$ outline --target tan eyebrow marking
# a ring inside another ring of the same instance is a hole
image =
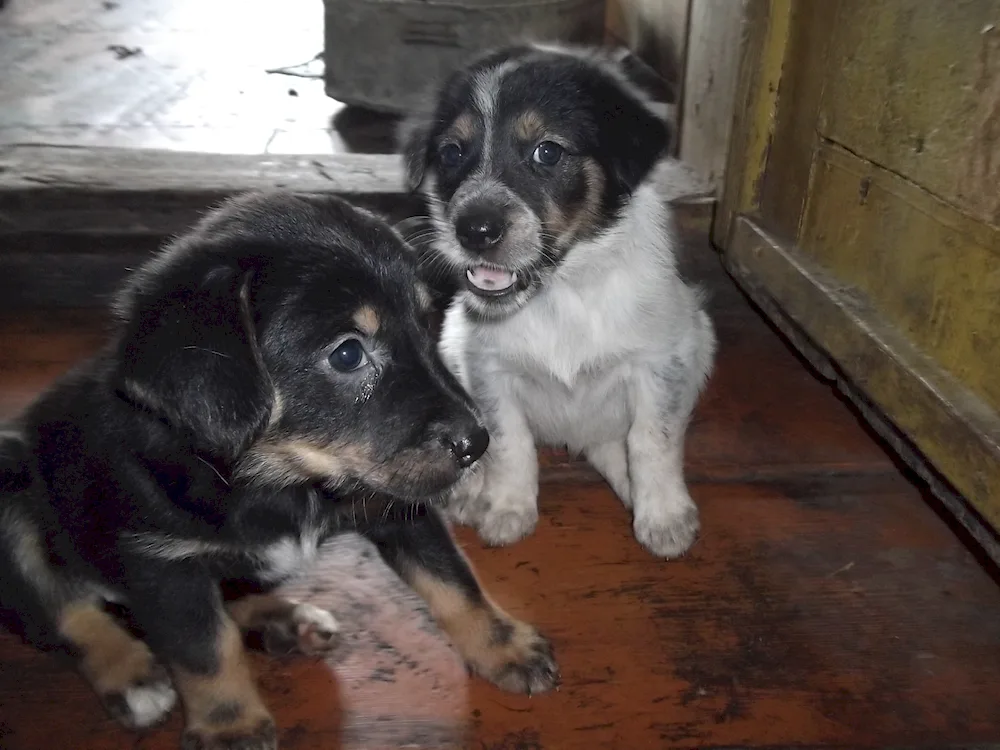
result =
[[[370,306],[366,305],[359,308],[353,315],[353,320],[361,332],[368,336],[373,336],[378,332],[380,325],[380,319],[378,313]]]
[[[451,136],[457,140],[462,141],[469,141],[475,138],[476,130],[476,123],[473,115],[469,112],[464,112],[454,120],[448,132]]]
[[[515,133],[518,138],[525,141],[532,141],[537,139],[543,135],[546,129],[546,122],[542,115],[536,110],[531,109],[526,111],[519,115],[515,122],[514,127]]]

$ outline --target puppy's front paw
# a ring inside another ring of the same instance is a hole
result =
[[[288,602],[288,608],[269,617],[261,626],[261,636],[264,647],[269,653],[277,655],[301,654],[306,655],[324,655],[334,650],[340,643],[339,624],[330,612],[307,603]]]
[[[635,537],[648,551],[657,556],[669,559],[681,556],[693,545],[699,530],[699,514],[696,506],[690,501],[673,511],[660,505],[636,514],[633,523]]]
[[[444,510],[445,514],[449,520],[462,525],[474,526],[485,511],[485,507],[480,500],[484,485],[485,470],[475,470],[467,473],[450,492]]]
[[[534,531],[539,518],[537,507],[533,505],[525,507],[511,508],[506,503],[499,507],[490,507],[478,523],[479,536],[487,544],[493,546],[509,545],[522,539]]]
[[[550,642],[529,624],[510,618],[498,612],[493,617],[487,638],[464,654],[472,671],[501,688],[511,692],[534,694],[546,692],[559,685],[559,671]]]
[[[146,649],[137,647],[132,663],[125,662],[120,664],[122,684],[116,689],[105,688],[99,691],[99,697],[111,716],[129,729],[144,729],[157,725],[166,718],[176,703],[177,696],[166,670],[156,662]]]
[[[190,727],[185,730],[181,742],[182,750],[277,750],[278,745],[275,724],[269,716],[255,717],[255,720],[246,721],[237,716],[233,721],[220,721],[215,725]],[[213,711],[221,713],[238,711],[243,706],[226,704],[221,704]]]

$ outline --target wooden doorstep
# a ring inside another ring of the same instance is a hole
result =
[[[393,154],[275,155],[236,155],[193,153],[143,149],[17,145],[0,147],[0,308],[102,306],[128,269],[142,262],[161,242],[193,225],[208,209],[227,197],[244,191],[282,189],[305,195],[333,194],[380,213],[393,222],[427,214],[421,199],[405,187],[399,158]],[[664,172],[663,189],[667,200],[704,199],[703,186],[684,168],[674,163]]]
[[[304,194],[336,194],[361,202],[397,206],[407,193],[398,157],[392,154],[278,155],[233,155],[141,149],[18,145],[0,147],[0,234],[65,232],[74,233],[170,235],[191,224],[207,207],[234,193],[252,190],[287,189]]]
[[[303,194],[334,194],[381,213],[394,221],[422,213],[419,199],[404,190],[397,156],[349,154],[305,156],[204,154],[142,149],[18,145],[0,147],[0,308],[102,306],[128,269],[145,260],[165,239],[190,227],[211,207],[232,194],[253,190],[286,189]]]

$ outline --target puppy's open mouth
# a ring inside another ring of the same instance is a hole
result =
[[[466,285],[469,290],[478,296],[485,297],[498,297],[506,295],[513,291],[517,278],[517,273],[492,266],[478,265],[470,268],[466,271]]]

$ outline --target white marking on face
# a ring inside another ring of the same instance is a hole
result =
[[[503,78],[509,73],[521,66],[519,61],[507,61],[494,67],[478,73],[473,81],[473,96],[475,107],[483,119],[484,125],[482,156],[478,172],[482,175],[487,175],[490,169],[492,158],[494,131],[493,125],[496,114],[497,99]]]

